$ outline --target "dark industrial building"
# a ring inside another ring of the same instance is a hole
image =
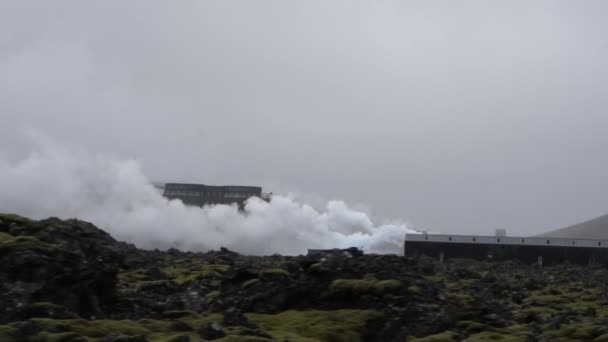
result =
[[[271,194],[264,194],[261,187],[249,186],[214,186],[199,184],[175,183],[167,183],[164,187],[163,195],[167,198],[172,199],[180,199],[185,205],[200,206],[215,204],[237,204],[242,209],[246,200],[251,197],[258,197],[268,201]]]
[[[404,255],[409,256],[427,255],[442,260],[452,258],[468,258],[480,260],[519,260],[525,263],[538,263],[546,265],[568,262],[584,265],[595,264],[608,264],[608,240],[574,239],[539,237],[470,236],[466,235],[411,234],[410,234],[406,234],[404,246]]]

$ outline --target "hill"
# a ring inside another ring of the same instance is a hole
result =
[[[574,225],[545,233],[538,236],[540,236],[563,238],[598,239],[608,239],[608,214],[600,217]]]

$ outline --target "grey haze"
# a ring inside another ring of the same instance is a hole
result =
[[[528,235],[572,224],[608,212],[608,112],[607,82],[608,78],[608,3],[604,1],[100,1],[0,1],[0,153],[13,160],[21,158],[30,148],[21,135],[28,130],[37,130],[66,145],[97,153],[139,160],[149,178],[161,181],[189,181],[213,184],[260,184],[274,192],[299,192],[310,201],[336,198],[370,210],[376,218],[403,218],[419,228],[443,232],[488,233],[502,226],[514,235]]]

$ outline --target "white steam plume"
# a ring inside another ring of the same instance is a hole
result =
[[[330,248],[361,247],[368,252],[387,253],[401,253],[405,232],[415,232],[402,223],[374,225],[366,214],[350,209],[343,201],[329,201],[322,212],[286,196],[273,196],[270,203],[254,198],[248,201],[243,212],[239,212],[236,206],[218,205],[201,208],[186,206],[177,200],[169,201],[163,197],[142,172],[135,160],[119,160],[102,156],[94,156],[60,147],[48,141],[36,144],[36,150],[23,159],[11,161],[0,154],[0,212],[11,212],[35,218],[54,216],[65,218],[75,217],[92,222],[112,234],[115,238],[133,243],[142,248],[176,248],[184,250],[204,251],[224,246],[244,254],[304,254],[308,248]]]

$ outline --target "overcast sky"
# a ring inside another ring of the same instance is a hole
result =
[[[21,132],[35,129],[66,145],[123,158],[136,158],[152,180],[227,184],[264,185],[273,192],[295,191],[309,198],[339,199],[369,208],[376,219],[403,218],[417,227],[441,232],[490,233],[503,226],[513,235],[530,234],[579,222],[608,212],[608,20],[608,2],[602,1],[192,1],[0,1],[0,152],[17,159],[29,152]]]

